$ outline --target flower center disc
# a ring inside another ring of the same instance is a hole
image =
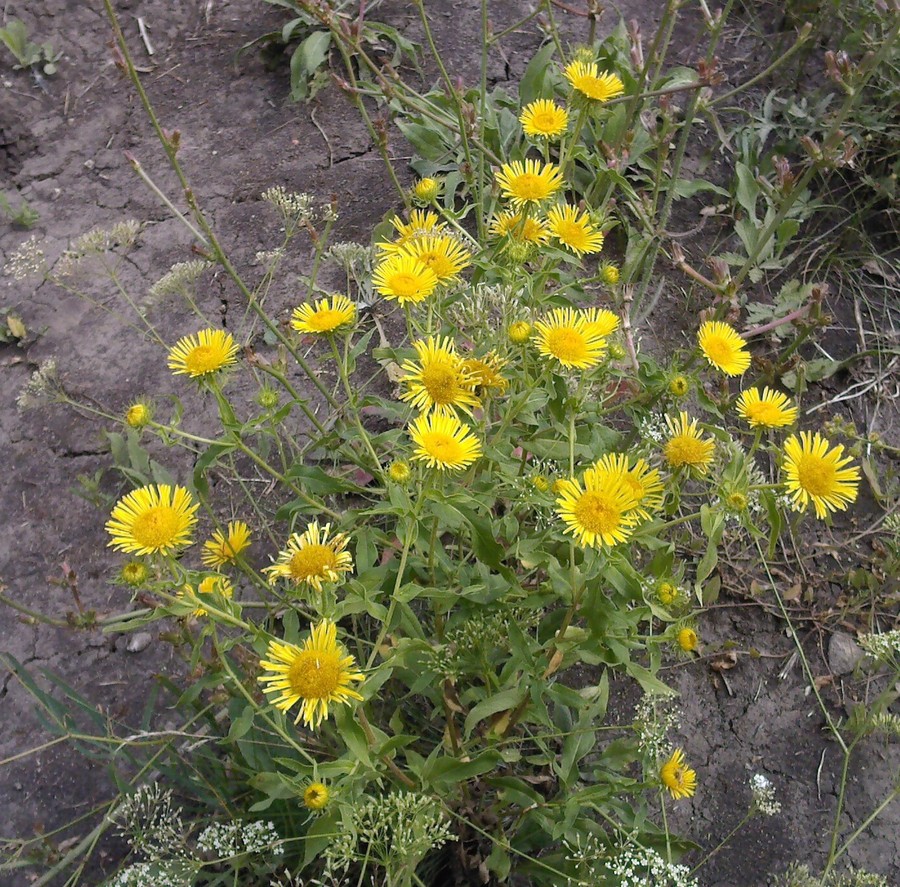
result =
[[[334,653],[310,650],[303,650],[289,668],[287,677],[291,690],[303,699],[318,699],[329,698],[339,686],[341,671],[340,658]]]
[[[323,577],[335,572],[337,560],[333,550],[328,546],[313,543],[298,550],[292,555],[289,568],[291,577],[297,581],[302,581],[314,576]]]
[[[315,329],[321,331],[330,331],[339,326],[343,318],[342,312],[331,309],[323,309],[314,313],[308,320],[309,325]]]
[[[414,275],[407,273],[401,273],[392,277],[390,281],[390,288],[400,297],[406,299],[412,298],[418,294],[420,290],[420,280]]]
[[[686,464],[691,465],[698,464],[704,461],[705,449],[701,441],[692,437],[683,436],[671,439],[665,447],[665,455],[668,461],[676,466]]]
[[[547,196],[547,189],[542,179],[537,175],[530,173],[524,173],[515,179],[513,183],[513,189],[515,194],[522,200],[540,200]]]
[[[427,438],[424,442],[426,451],[437,460],[444,463],[458,462],[461,455],[461,450],[459,445],[455,438],[446,434],[434,433]]]
[[[797,471],[799,485],[808,493],[814,496],[826,496],[832,493],[834,488],[834,469],[816,456],[806,455],[799,460]]]
[[[184,362],[189,373],[194,376],[201,375],[211,372],[219,368],[222,362],[222,356],[219,350],[209,345],[200,345],[196,347],[185,357]]]
[[[422,383],[432,400],[437,404],[444,405],[453,403],[457,393],[457,371],[445,364],[433,364],[421,370]]]
[[[733,349],[724,339],[717,337],[710,337],[705,344],[705,348],[710,358],[717,364],[721,364],[728,363],[733,357]]]
[[[781,410],[774,404],[762,401],[749,405],[746,410],[747,415],[750,420],[761,424],[768,425],[781,420],[782,416]]]
[[[621,515],[618,509],[612,506],[608,498],[601,493],[593,491],[587,491],[581,497],[573,510],[575,518],[582,527],[590,532],[602,536],[608,536],[618,529],[621,521]]]
[[[178,517],[176,513],[171,507],[163,506],[158,506],[149,509],[136,517],[132,529],[132,536],[143,548],[154,549],[163,547],[171,543],[177,535],[178,527]]]
[[[547,335],[546,340],[548,350],[562,362],[574,362],[583,360],[587,355],[587,349],[584,337],[580,332],[571,328],[552,329]]]

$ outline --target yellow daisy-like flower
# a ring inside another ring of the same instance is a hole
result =
[[[319,527],[318,522],[312,522],[303,534],[294,533],[274,564],[262,571],[269,574],[269,580],[272,584],[282,577],[297,585],[307,584],[321,594],[325,582],[334,583],[340,580],[342,574],[353,570],[352,556],[346,550],[348,538],[345,534],[337,533],[329,539],[331,524]]]
[[[687,626],[681,628],[676,635],[676,641],[680,649],[686,653],[691,653],[696,651],[699,646],[699,636],[694,628]]]
[[[584,487],[575,479],[562,479],[553,486],[558,493],[556,511],[565,523],[567,532],[571,533],[581,546],[613,546],[617,544],[627,542],[637,522],[635,511],[636,501],[630,487],[621,476],[612,476],[591,466],[584,472]]]
[[[597,63],[575,60],[565,67],[564,73],[572,88],[589,99],[600,102],[605,102],[624,94],[624,85],[622,81],[616,74],[608,72],[599,73]]]
[[[463,358],[463,367],[474,381],[479,394],[483,393],[491,389],[495,389],[502,394],[506,389],[508,385],[507,379],[502,376],[500,372],[506,364],[506,361],[494,352],[489,352],[481,358]]]
[[[598,473],[604,485],[618,481],[622,481],[631,494],[634,501],[633,514],[639,521],[648,520],[662,507],[664,485],[657,469],[652,469],[645,459],[639,458],[634,465],[630,465],[630,456],[622,453],[609,453],[600,458],[593,467]]]
[[[263,692],[277,695],[271,700],[278,710],[286,712],[299,702],[300,708],[294,723],[302,722],[315,730],[328,715],[329,704],[346,704],[352,699],[361,700],[362,696],[352,688],[352,682],[362,682],[365,676],[357,669],[355,661],[336,640],[336,625],[328,619],[311,628],[310,636],[301,647],[270,640],[266,659],[259,664],[270,673],[261,675],[257,680],[265,686]]]
[[[234,364],[239,347],[229,332],[215,329],[200,330],[196,335],[189,335],[181,338],[169,352],[168,359],[168,366],[175,375],[183,374],[193,378],[206,378]]]
[[[138,587],[144,584],[150,577],[150,571],[147,565],[142,561],[136,560],[132,560],[123,565],[120,571],[120,580],[126,584],[134,587]]]
[[[178,596],[182,598],[196,599],[197,595],[203,595],[218,594],[227,599],[233,599],[234,586],[228,579],[219,575],[206,577],[197,584],[196,596],[190,585],[186,585],[182,590],[178,592]],[[192,616],[199,618],[208,615],[208,610],[203,605],[198,605],[193,611]]]
[[[660,770],[660,778],[663,784],[674,799],[690,798],[696,793],[697,775],[695,771],[687,766],[684,754],[681,749],[676,749],[668,760],[664,762]]]
[[[530,337],[532,333],[532,325],[526,321],[519,320],[511,323],[507,331],[508,339],[514,344],[524,344]]]
[[[490,232],[493,236],[500,237],[507,236],[517,242],[539,245],[545,244],[549,239],[550,233],[545,221],[529,217],[522,220],[522,213],[503,212],[493,219],[490,226]]]
[[[413,342],[419,362],[407,361],[400,368],[405,374],[399,382],[407,388],[400,396],[401,400],[409,402],[422,413],[433,411],[440,414],[452,415],[456,407],[470,414],[472,408],[480,404],[474,390],[477,381],[465,367],[462,360],[456,352],[452,338],[429,337],[427,341]]]
[[[291,325],[294,330],[303,333],[319,334],[330,333],[343,326],[353,322],[356,316],[357,310],[353,302],[347,297],[343,295],[335,294],[330,299],[324,298],[317,301],[315,305],[305,304],[294,309],[291,321]]]
[[[792,435],[784,442],[784,458],[782,468],[785,478],[784,483],[796,511],[804,511],[812,501],[817,518],[825,518],[829,512],[842,511],[857,498],[860,475],[858,465],[849,466],[853,458],[844,455],[843,444],[830,448],[829,441],[818,432],[800,432],[799,436]]]
[[[421,237],[440,235],[446,228],[435,212],[415,208],[410,214],[409,222],[403,222],[399,216],[394,216],[391,222],[397,233],[396,241],[390,242],[381,242],[377,244],[380,251],[385,254],[395,254],[400,252],[404,246]]]
[[[311,782],[305,789],[303,793],[303,802],[304,806],[313,811],[320,811],[329,803],[330,795],[328,788],[322,782]]]
[[[605,339],[594,332],[582,315],[571,308],[558,308],[549,313],[548,319],[535,322],[538,350],[544,355],[555,358],[565,367],[581,369],[588,369],[598,364],[602,359],[605,349]]]
[[[702,325],[698,333],[698,342],[701,350],[709,363],[730,376],[741,375],[750,365],[751,357],[746,348],[746,342],[728,323],[709,321]]]
[[[128,407],[124,415],[124,421],[130,427],[138,430],[146,426],[152,420],[153,414],[152,408],[150,404],[144,401],[137,401]]]
[[[191,543],[191,532],[197,521],[196,513],[199,507],[186,487],[153,484],[132,491],[117,502],[105,527],[111,536],[110,547],[138,555],[147,555],[157,553],[169,555]]]
[[[440,182],[433,178],[427,177],[417,181],[413,188],[413,195],[420,201],[427,204],[433,202],[437,197],[440,191]]]
[[[457,278],[462,270],[471,265],[471,254],[460,242],[451,236],[442,235],[440,236],[426,236],[413,239],[404,246],[400,255],[412,256],[430,268],[439,283],[447,283]]]
[[[504,196],[518,206],[541,203],[556,194],[563,184],[563,179],[559,167],[551,163],[544,164],[534,158],[523,161],[516,161],[502,165],[501,169],[495,176]]]
[[[213,532],[211,539],[204,542],[201,560],[204,565],[217,569],[227,564],[236,562],[237,556],[249,546],[251,539],[250,527],[244,521],[229,521],[225,533],[218,529]]]
[[[554,206],[548,213],[547,222],[550,232],[566,247],[579,256],[598,252],[602,249],[604,241],[604,235],[592,224],[588,215],[569,205]]]
[[[409,431],[410,437],[416,448],[413,455],[414,459],[425,462],[428,467],[440,470],[458,470],[466,468],[478,459],[482,453],[481,444],[468,428],[461,423],[457,417],[433,413],[421,416],[411,425]]]
[[[565,132],[568,122],[568,114],[566,110],[558,106],[551,100],[541,99],[530,103],[523,108],[519,119],[525,134],[534,138],[556,139]]]
[[[674,468],[687,467],[704,473],[712,461],[715,447],[714,440],[710,438],[704,439],[696,419],[690,419],[686,411],[681,411],[677,419],[666,416],[666,422],[670,432],[670,436],[663,449],[663,455],[667,463]]]
[[[425,264],[414,256],[400,253],[389,257],[375,268],[372,281],[376,290],[387,299],[397,301],[402,305],[421,302],[433,293],[438,284],[438,280],[433,271]]]
[[[607,337],[618,329],[620,322],[619,317],[613,311],[606,309],[591,308],[583,311],[582,315],[590,331],[597,336]]]
[[[679,374],[671,378],[668,385],[668,391],[672,396],[678,398],[683,397],[690,391],[690,381],[686,376]]]
[[[766,386],[761,393],[758,388],[754,387],[746,390],[740,395],[736,404],[738,414],[747,421],[752,428],[773,428],[784,427],[795,423],[798,415],[798,408],[792,404],[785,394],[773,390]]]

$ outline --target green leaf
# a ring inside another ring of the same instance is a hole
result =
[[[741,162],[737,162],[735,168],[737,180],[735,195],[738,204],[756,224],[756,204],[760,189],[750,168]]]
[[[551,69],[551,61],[555,52],[555,45],[551,42],[547,42],[533,57],[527,66],[519,84],[519,98],[522,106],[546,95],[545,86],[548,73]]]
[[[291,76],[291,97],[296,101],[307,98],[309,91],[309,80],[326,60],[331,44],[331,35],[329,31],[315,31],[300,43],[292,55],[290,64]]]
[[[472,760],[464,762],[452,757],[439,757],[435,760],[427,763],[422,774],[423,782],[433,790],[440,792],[457,791],[460,783],[489,772],[502,763],[502,755],[496,750],[491,749],[483,752]]]
[[[522,701],[522,690],[517,687],[504,690],[484,700],[473,707],[467,715],[464,724],[464,732],[467,739],[471,733],[478,723],[494,714],[514,708]]]
[[[426,160],[437,161],[444,159],[449,154],[449,149],[441,133],[441,127],[435,125],[427,126],[398,118],[395,123],[417,153]]]
[[[318,859],[320,855],[342,831],[338,823],[339,811],[335,809],[316,819],[310,826],[305,835],[305,842],[303,868]]]

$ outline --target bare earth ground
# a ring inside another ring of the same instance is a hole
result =
[[[328,144],[304,107],[289,103],[286,71],[267,72],[254,50],[234,62],[239,47],[284,22],[278,11],[253,1],[121,0],[116,4],[139,64],[148,68],[143,80],[165,126],[182,130],[181,155],[197,195],[240,264],[276,244],[277,223],[258,195],[272,184],[339,200],[338,239],[368,242],[370,229],[396,203],[384,169],[354,111],[333,86],[322,92],[313,106]],[[0,542],[0,580],[21,604],[61,616],[73,608],[67,592],[49,582],[64,560],[76,572],[85,606],[107,613],[126,607],[128,594],[108,581],[122,561],[105,547],[104,514],[73,492],[78,478],[110,463],[100,428],[58,408],[18,413],[15,398],[37,364],[55,356],[68,389],[118,410],[138,395],[174,390],[159,351],[109,316],[56,289],[5,280],[0,304],[15,306],[33,334],[24,351],[0,345],[0,509],[5,523]],[[832,821],[840,759],[797,665],[778,676],[793,648],[780,622],[763,610],[726,597],[701,623],[708,651],[728,642],[764,656],[742,655],[723,681],[704,661],[674,665],[663,677],[682,692],[685,750],[701,777],[697,796],[677,806],[673,828],[710,849],[739,821],[749,804],[748,777],[756,771],[770,774],[784,806],[780,817],[756,819],[702,871],[704,887],[758,887],[793,860],[821,862]],[[122,154],[131,150],[164,186],[172,186],[162,155],[133,93],[110,60],[110,33],[99,3],[49,0],[45,4],[8,3],[6,12],[24,19],[33,37],[62,49],[66,56],[44,95],[25,74],[6,73],[0,95],[0,184],[9,193],[17,189],[41,215],[36,231],[51,258],[88,228],[135,217],[148,225],[125,273],[141,292],[177,261],[191,259],[185,233],[137,179]],[[164,642],[130,654],[126,639],[29,624],[10,609],[0,607],[1,649],[33,668],[47,667],[106,711],[136,723],[156,673],[177,674],[178,665]],[[101,768],[61,745],[0,768],[0,839],[55,829],[112,795]],[[870,740],[860,751],[850,779],[845,834],[853,830],[887,791],[898,766],[897,750]],[[436,4],[435,27],[455,72],[475,79],[479,6],[474,0]],[[12,675],[0,673],[0,762],[47,740],[31,712],[32,702]],[[900,810],[896,804],[850,850],[848,861],[900,882]],[[532,33],[512,37],[507,60],[496,59],[492,76],[515,84],[537,41]],[[217,278],[200,307],[227,325],[230,311],[242,311],[235,292]],[[169,343],[196,326],[178,306],[168,304],[155,314]],[[389,2],[377,14],[399,28],[413,20],[407,3]],[[625,15],[641,17],[644,34],[651,34],[658,5],[634,2]],[[3,225],[0,229],[0,263],[28,236]],[[805,635],[815,675],[829,673],[817,634]],[[496,5],[498,25],[516,19],[529,5],[520,0]],[[149,59],[139,45],[135,16],[146,20],[157,53]],[[269,296],[272,311],[294,305],[289,285]],[[31,883],[24,874],[4,876],[2,887]],[[839,693],[826,685],[825,698],[841,713]],[[685,37],[682,62],[694,59],[693,40]],[[397,134],[392,144],[399,158],[408,150]],[[119,491],[110,475],[102,486],[109,495]],[[628,720],[627,699],[617,714]],[[291,259],[301,270],[306,256]],[[98,870],[85,883],[100,883]]]

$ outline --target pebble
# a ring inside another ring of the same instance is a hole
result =
[[[139,653],[145,650],[152,642],[152,635],[147,632],[139,632],[132,636],[129,640],[126,647],[127,651],[131,653]]]
[[[852,672],[862,657],[864,652],[851,636],[842,632],[836,632],[830,637],[828,651],[828,662],[831,672],[836,675],[843,675]]]

